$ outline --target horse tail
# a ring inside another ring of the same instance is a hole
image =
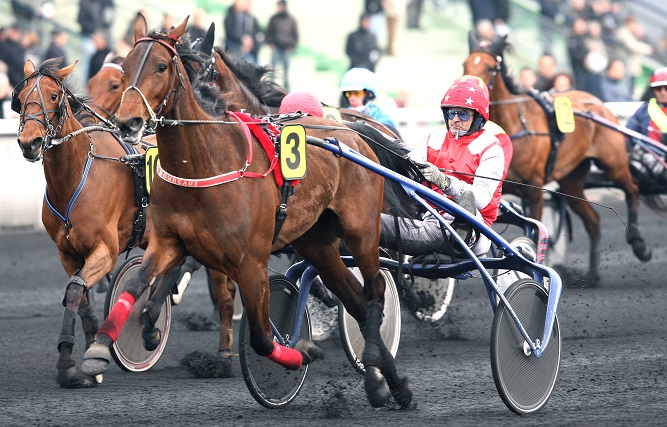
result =
[[[405,146],[400,140],[388,138],[384,133],[364,122],[343,122],[346,126],[357,132],[373,151],[381,165],[410,179],[420,182],[424,181],[424,177],[419,170],[407,156],[408,151]],[[409,196],[398,182],[390,179],[384,179],[384,204],[391,214],[401,217],[410,218],[416,218],[420,210],[420,206]]]

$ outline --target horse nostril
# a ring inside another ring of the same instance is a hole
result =
[[[31,149],[36,149],[42,146],[43,140],[43,138],[42,137],[38,137],[33,140],[30,145]]]
[[[136,118],[131,119],[128,124],[129,129],[134,133],[135,133],[139,132],[142,128],[144,124],[143,119],[139,117],[134,117]]]

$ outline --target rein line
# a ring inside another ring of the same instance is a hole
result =
[[[509,183],[517,185],[540,190],[546,192],[563,196],[581,201],[611,210],[624,225],[626,231],[629,231],[627,224],[613,207],[574,196],[558,191],[545,188],[533,185],[505,179],[500,179],[471,173],[461,172],[448,169],[438,168],[443,172],[459,175],[477,177],[505,183]]]

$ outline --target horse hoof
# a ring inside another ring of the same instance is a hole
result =
[[[633,245],[633,251],[636,257],[642,262],[649,262],[652,258],[652,248],[643,242],[641,245]]]
[[[305,365],[315,361],[315,360],[323,358],[323,351],[314,342],[306,340],[299,340],[293,349],[295,349],[301,352],[303,360],[301,364]]]
[[[413,394],[409,379],[406,375],[405,377],[399,379],[399,382],[393,387],[391,387],[391,392],[394,399],[399,406],[403,409],[407,408],[411,408],[411,405]]]
[[[92,378],[81,374],[77,372],[75,367],[72,367],[65,370],[58,370],[57,377],[57,381],[61,388],[72,389],[85,388],[89,388],[94,386],[95,384]]]
[[[158,328],[154,328],[150,329],[145,327],[142,330],[142,336],[143,346],[145,350],[149,351],[153,351],[157,349],[161,341],[161,333]]]
[[[81,369],[84,375],[92,377],[105,373],[108,370],[111,357],[109,349],[106,345],[100,344],[92,344],[85,354]]]
[[[365,389],[367,397],[371,406],[377,408],[386,406],[391,397],[391,393],[385,379],[382,375],[379,368],[372,366],[367,366],[365,369]]]

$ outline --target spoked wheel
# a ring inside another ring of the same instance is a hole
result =
[[[297,370],[288,370],[265,357],[257,355],[250,345],[250,334],[247,316],[244,310],[241,320],[239,335],[239,357],[244,380],[254,399],[263,406],[270,408],[276,408],[288,404],[296,397],[303,385],[308,369],[308,365],[304,365]],[[269,282],[270,288],[270,317],[274,325],[283,337],[292,333],[298,298],[298,291],[295,285],[286,277],[282,275],[270,276]],[[306,310],[299,335],[300,339],[311,340],[310,319]],[[290,347],[293,347],[297,340],[291,339]]]
[[[543,210],[541,222],[546,226],[550,234],[549,241],[549,245],[545,261],[546,265],[551,266],[559,265],[563,266],[567,266],[572,231],[568,220],[564,217],[561,205],[564,201],[557,198],[551,197],[544,200]]]
[[[547,403],[555,384],[559,367],[561,352],[561,340],[558,322],[556,317],[550,341],[545,351],[538,358],[532,353],[511,316],[507,306],[501,302],[496,309],[491,334],[491,364],[495,384],[500,396],[508,408],[518,414],[526,414],[538,411]],[[547,306],[547,294],[544,288],[531,279],[520,279],[507,289],[505,296],[532,341],[542,339]]]
[[[114,360],[119,367],[125,371],[140,372],[146,371],[156,364],[164,351],[168,340],[171,322],[171,304],[168,298],[163,304],[156,326],[161,332],[161,340],[157,348],[153,351],[145,350],[142,343],[142,333],[143,325],[140,319],[140,314],[149,298],[150,288],[148,288],[135,303],[131,312],[118,338],[111,347],[111,353]],[[128,259],[112,277],[105,301],[104,312],[105,319],[120,295],[124,292],[129,280],[137,274],[142,262],[142,255],[138,255]]]
[[[394,279],[388,270],[380,269],[386,283],[385,294],[384,317],[380,330],[380,334],[384,343],[393,356],[395,356],[399,346],[401,327],[400,305],[399,298]],[[342,343],[345,353],[353,367],[362,374],[366,373],[361,359],[365,345],[365,341],[362,335],[357,322],[344,308],[339,302],[338,315],[339,329]],[[350,269],[359,280],[363,282],[360,271],[356,266]]]

